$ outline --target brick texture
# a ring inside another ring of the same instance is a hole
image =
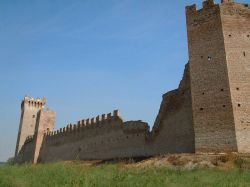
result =
[[[189,63],[186,65],[183,78],[178,88],[163,95],[163,99],[152,130],[151,132],[147,123],[140,121],[123,121],[117,110],[109,114],[79,121],[75,124],[70,124],[58,130],[54,131],[56,112],[44,110],[46,100],[36,99],[25,97],[22,103],[22,111],[16,149],[16,162],[20,163],[29,162],[48,162],[60,160],[103,160],[119,158],[144,157],[169,153],[222,152],[231,152],[250,153],[250,9],[247,4],[235,3],[231,0],[222,0],[222,4],[215,4],[213,0],[205,0],[202,9],[197,10],[196,5],[186,7],[189,59]]]

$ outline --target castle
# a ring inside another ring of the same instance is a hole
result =
[[[111,113],[80,121],[76,124],[70,124],[54,132],[55,118],[55,112],[45,109],[46,99],[36,99],[25,96],[21,106],[21,117],[15,156],[17,163],[30,162],[34,163],[61,160],[105,160],[118,158],[145,157],[169,153],[229,152],[250,153],[250,8],[247,4],[237,3],[232,0],[222,0],[220,4],[215,4],[213,0],[206,0],[199,11],[195,5],[186,7],[186,13],[189,56],[189,61],[185,68],[183,78],[178,88],[163,95],[163,100],[151,132],[147,123],[140,121],[123,121],[117,110]]]

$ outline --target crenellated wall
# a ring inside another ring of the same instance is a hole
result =
[[[55,116],[54,111],[47,111],[43,110],[46,100],[36,99],[25,97],[22,104],[22,113],[18,138],[16,159],[18,163],[31,162],[48,162],[60,160],[103,160],[123,158],[145,157],[170,153],[221,152],[250,152],[250,49],[250,7],[246,4],[236,3],[232,0],[221,0],[222,4],[217,4],[212,0],[205,0],[202,9],[198,10],[196,5],[186,7],[188,41],[189,53],[189,62],[186,66],[183,77],[177,89],[164,94],[161,105],[151,132],[147,123],[140,121],[123,121],[117,110],[111,113],[79,121],[75,124],[70,124],[54,132]]]
[[[149,127],[147,123],[140,121],[130,121],[124,122],[116,109],[113,113],[100,115],[94,118],[78,121],[77,124],[70,124],[65,127],[55,131],[46,133],[39,155],[38,162],[47,162],[59,160],[91,160],[95,159],[100,160],[104,160],[118,158],[143,157],[168,153],[190,153],[194,152],[194,132],[192,124],[192,113],[190,89],[189,65],[187,63],[183,78],[178,89],[175,90],[163,95],[163,101],[158,115],[155,122],[152,132],[149,131]]]
[[[139,121],[124,122],[118,114],[118,111],[114,111],[113,114],[102,115],[101,118],[99,116],[91,119],[83,120],[76,125],[69,125],[56,131],[46,134],[40,153],[39,162],[45,162],[59,160],[65,160],[86,159],[90,160],[95,159],[102,160],[118,158],[137,157],[147,156],[146,145],[146,138],[149,132],[149,127],[146,123]]]

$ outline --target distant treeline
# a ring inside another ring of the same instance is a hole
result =
[[[3,165],[7,164],[5,163],[7,162],[0,162],[0,166]]]

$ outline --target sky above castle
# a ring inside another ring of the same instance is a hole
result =
[[[152,126],[159,109],[163,94],[173,89],[177,88],[183,74],[184,66],[188,60],[188,56],[185,17],[185,6],[197,3],[201,8],[201,0],[180,0],[176,1],[156,0],[76,0],[72,1],[66,0],[32,0],[14,1],[0,0],[0,83],[1,87],[0,98],[0,162],[14,155],[20,115],[20,105],[22,98],[26,95],[37,97],[46,97],[48,101],[48,106],[57,113],[57,128],[63,127],[69,123],[73,123],[79,120],[110,112],[115,109],[119,109],[124,120],[142,120],[148,122]]]

